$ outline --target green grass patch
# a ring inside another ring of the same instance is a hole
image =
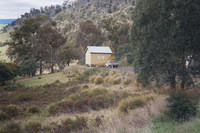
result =
[[[50,74],[39,76],[34,77],[30,78],[26,78],[18,80],[17,83],[18,83],[25,86],[25,87],[29,87],[42,86],[46,84],[50,84],[58,80],[62,83],[66,83],[68,78],[67,79],[67,75],[66,75],[61,72],[57,72],[59,73]]]
[[[158,116],[159,117],[153,117],[152,119],[153,125],[154,123],[152,130],[153,133],[175,133],[176,129],[179,124],[180,123],[175,122],[171,120],[166,117],[162,117]]]
[[[194,118],[187,122],[176,122],[173,120],[165,116],[157,116],[152,118],[153,125],[152,132],[155,133],[199,133],[200,129],[200,118],[199,120],[198,116],[195,118]]]

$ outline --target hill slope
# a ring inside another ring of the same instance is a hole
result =
[[[117,58],[120,59],[128,55],[123,55],[125,53],[120,53],[119,57],[118,47],[124,46],[125,50],[121,51],[126,51],[125,54],[131,51],[130,50],[128,45],[130,44],[129,40],[130,28],[132,24],[131,15],[135,4],[135,0],[91,0],[77,0],[73,3],[65,1],[62,6],[54,6],[46,7],[39,9],[31,9],[30,13],[26,13],[20,18],[10,24],[6,27],[4,31],[9,31],[9,29],[13,29],[13,27],[21,25],[24,19],[34,17],[44,16],[48,16],[49,19],[53,19],[57,24],[57,28],[67,39],[69,41],[73,42],[77,49],[77,51],[83,51],[84,47],[77,42],[77,38],[79,30],[80,25],[88,20],[92,22],[103,35],[105,39],[101,44],[102,45],[111,46],[111,49],[117,54]],[[79,59],[82,59],[84,53],[78,52]],[[129,51],[127,51],[127,46],[128,48]]]
[[[65,10],[62,11],[53,18],[55,19],[58,24],[58,26],[63,34],[70,35],[70,33],[72,33],[76,32],[80,23],[85,21],[87,20],[91,20],[100,28],[102,28],[102,21],[107,18],[113,17],[114,18],[118,21],[122,23],[131,23],[131,13],[135,4],[135,0],[94,0],[90,1],[86,0],[78,0],[71,5],[67,6]]]

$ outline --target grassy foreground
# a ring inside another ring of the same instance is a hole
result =
[[[14,131],[10,128],[12,127],[20,133],[34,132],[32,133],[43,132],[47,133],[58,132],[67,132],[98,133],[103,133],[107,132],[112,133],[180,133],[198,133],[200,124],[200,115],[188,122],[183,123],[175,122],[162,116],[166,108],[166,94],[150,89],[144,89],[134,80],[135,74],[131,72],[125,72],[117,71],[101,68],[96,68],[88,69],[76,67],[69,67],[62,72],[29,78],[25,78],[17,79],[16,84],[8,85],[0,88],[0,132]]]

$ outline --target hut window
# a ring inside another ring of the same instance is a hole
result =
[[[101,56],[98,56],[98,59],[101,59]]]
[[[104,55],[103,57],[102,55],[102,59],[105,59]]]

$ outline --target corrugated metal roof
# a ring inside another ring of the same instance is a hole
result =
[[[112,52],[110,48],[111,47],[105,46],[88,46],[87,48],[90,52],[91,53],[105,53],[112,54]]]

